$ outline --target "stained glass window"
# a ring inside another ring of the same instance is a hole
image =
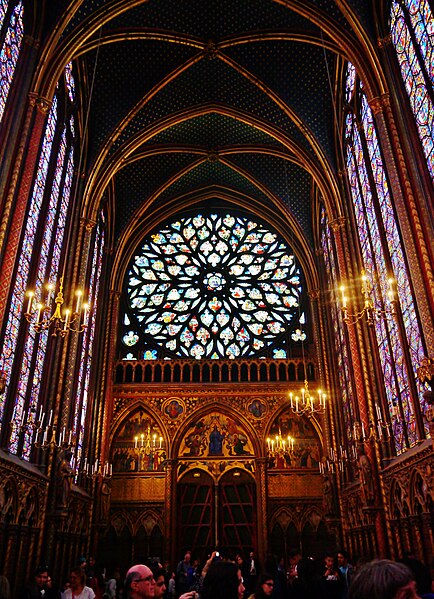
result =
[[[229,214],[197,214],[172,222],[146,239],[135,255],[128,272],[126,284],[126,294],[128,298],[128,324],[124,326],[123,342],[127,348],[134,348],[141,338],[147,343],[146,350],[161,348],[165,356],[215,359],[257,355],[282,347],[282,339],[295,333],[300,326],[300,298],[302,291],[302,273],[291,250],[279,235],[255,220]]]
[[[368,273],[369,285],[375,304],[383,308],[389,306],[390,275],[396,280],[396,288],[405,329],[406,343],[404,347],[396,319],[382,318],[375,320],[375,328],[396,449],[398,453],[418,442],[409,379],[413,381],[418,390],[422,411],[426,408],[422,395],[423,389],[417,379],[416,372],[424,353],[411,287],[387,180],[373,117],[360,81],[355,83],[351,67],[347,81],[347,99],[352,87],[358,90],[360,101],[356,113],[349,110],[346,121],[347,166],[364,266]],[[408,360],[412,365],[412,372],[407,371]],[[361,118],[362,130],[357,125],[357,118]],[[387,271],[387,263],[391,268],[392,273]],[[386,245],[382,244],[382,235],[386,241]]]
[[[391,7],[391,33],[402,76],[416,123],[431,176],[434,180],[434,111],[433,100],[434,78],[434,19],[429,0],[393,0]]]
[[[351,375],[352,369],[345,334],[345,329],[341,311],[338,309],[339,303],[336,293],[338,286],[338,274],[333,242],[330,227],[328,223],[327,215],[324,207],[321,208],[321,243],[323,251],[328,288],[331,298],[331,309],[330,313],[333,330],[334,348],[338,366],[337,373],[339,379],[340,397],[340,413],[342,414],[348,442],[353,439],[352,435],[353,427],[355,420],[354,407],[351,400],[354,395],[352,391],[352,379]],[[353,444],[353,452],[357,449]]]
[[[2,416],[7,394],[14,394],[13,418],[9,450],[15,453],[19,453],[26,459],[30,458],[32,444],[35,440],[35,430],[30,426],[22,428],[21,424],[33,424],[43,413],[43,398],[40,397],[49,335],[47,331],[37,334],[32,326],[27,328],[23,312],[35,307],[36,298],[43,298],[45,283],[54,283],[58,277],[62,248],[64,242],[73,175],[73,137],[74,121],[72,115],[67,123],[59,123],[58,118],[60,91],[54,98],[47,122],[28,211],[21,250],[19,254],[17,270],[3,343],[0,354],[0,368],[6,373],[6,390],[0,410]],[[36,273],[34,284],[35,299],[29,302],[25,296],[32,267]],[[20,373],[15,388],[10,388],[12,371]],[[17,349],[19,340],[24,348],[18,356]],[[35,244],[37,234],[41,236],[41,243]],[[56,132],[60,132],[59,141],[55,142]],[[49,169],[53,169],[52,178],[48,178]]]
[[[0,39],[4,39],[3,45],[0,51],[0,121],[1,123],[13,78],[24,34],[23,23],[23,7],[22,2],[17,3],[12,10],[8,10],[8,3],[4,0],[0,4]]]

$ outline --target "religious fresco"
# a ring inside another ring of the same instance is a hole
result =
[[[171,420],[175,420],[181,415],[185,412],[185,407],[183,402],[179,399],[172,399],[167,400],[163,405],[163,411]]]
[[[275,419],[271,426],[268,436],[270,440],[269,445],[279,435],[284,439],[291,438],[291,443],[286,442],[285,450],[272,447],[273,451],[269,451],[269,468],[282,470],[289,469],[306,469],[313,468],[317,469],[321,458],[321,446],[317,435],[313,427],[308,418],[297,416],[290,412],[286,412]]]
[[[243,429],[232,419],[219,413],[211,413],[191,423],[181,443],[179,455],[183,457],[232,457],[253,456],[254,452],[250,439]]]
[[[143,473],[162,472],[164,468],[163,464],[167,457],[165,445],[162,434],[156,422],[141,412],[137,412],[123,423],[115,437],[112,444],[112,455],[111,459],[113,466],[113,472],[118,473],[129,473],[138,472]]]
[[[249,403],[247,407],[248,411],[252,414],[252,416],[258,419],[259,419],[263,418],[267,411],[267,407],[265,403],[259,399],[255,399]]]

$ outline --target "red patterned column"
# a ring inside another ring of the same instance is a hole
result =
[[[388,556],[391,545],[391,535],[386,510],[385,490],[379,470],[381,466],[381,455],[378,444],[374,439],[369,442],[360,444],[359,466],[361,489],[364,493],[364,501],[370,511],[374,512],[373,516],[375,524],[379,553],[382,558]],[[357,406],[361,424],[367,433],[370,429],[370,423],[374,422],[374,413],[370,387],[370,370],[365,337],[361,325],[358,323],[347,328],[353,373],[356,389]],[[340,273],[346,276],[351,269],[351,263],[347,261],[344,249],[349,247],[345,226],[345,218],[330,222],[334,235]]]
[[[0,250],[3,250],[4,260],[0,270],[0,327],[5,316],[4,312],[13,279],[13,273],[19,248],[19,244],[27,212],[29,197],[31,193],[41,140],[44,130],[47,114],[50,108],[51,104],[48,100],[31,95],[29,99],[29,104],[26,117],[22,142],[19,148],[12,176],[10,188],[5,204],[0,227]],[[19,174],[22,170],[21,179]]]

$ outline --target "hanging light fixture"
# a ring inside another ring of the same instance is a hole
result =
[[[108,479],[112,478],[113,472],[113,464],[107,461],[103,463],[97,459],[91,465],[85,457],[81,472],[88,478],[94,480],[100,478]]]
[[[289,436],[283,438],[280,427],[278,434],[273,436],[266,439],[266,450],[268,457],[275,458],[279,456],[292,458],[294,455],[294,438],[288,435]]]
[[[51,328],[53,336],[59,336],[64,337],[69,331],[80,333],[84,332],[88,326],[89,316],[89,304],[83,300],[84,292],[80,289],[76,289],[75,294],[76,298],[75,305],[68,308],[63,308],[64,303],[63,288],[63,275],[59,283],[59,289],[54,300],[54,310],[51,315],[52,303],[55,291],[55,285],[51,283],[46,286],[46,290],[47,294],[45,300],[36,298],[34,291],[27,291],[28,300],[27,309],[24,315],[27,321],[33,326],[37,333]]]
[[[137,453],[143,455],[149,455],[152,451],[165,449],[163,447],[163,438],[161,435],[157,439],[157,434],[151,434],[150,426],[148,426],[146,434],[142,433],[134,437],[134,448]]]
[[[309,389],[309,385],[307,373],[308,369],[307,368],[305,355],[304,342],[306,335],[301,329],[297,329],[296,333],[301,341],[303,366],[304,384],[300,391],[300,395],[295,394],[292,392],[289,393],[290,404],[289,406],[292,412],[298,416],[307,415],[309,418],[315,414],[319,415],[324,414],[326,407],[326,394],[320,389],[313,392]]]
[[[395,282],[393,278],[388,278],[388,284],[389,288],[387,293],[389,305],[384,307],[379,307],[375,306],[372,292],[372,288],[369,279],[365,270],[361,270],[361,293],[363,304],[363,308],[359,311],[351,311],[348,305],[348,300],[345,287],[342,284],[340,288],[341,294],[341,309],[344,322],[348,325],[354,325],[365,317],[368,326],[373,326],[375,320],[382,317],[387,318],[392,318],[396,316],[396,312],[397,302],[395,290]]]

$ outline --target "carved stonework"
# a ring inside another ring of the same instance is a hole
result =
[[[38,111],[45,115],[46,113],[47,115],[52,105],[52,101],[46,98],[40,97],[38,97],[35,102],[36,107]]]
[[[0,457],[0,524],[6,522],[10,524],[19,524],[22,526],[38,526],[41,519],[41,514],[45,507],[47,498],[48,486],[48,482],[45,476],[40,473],[40,477],[35,473],[22,468],[16,463]]]
[[[88,233],[92,232],[92,231],[97,223],[93,220],[84,218],[81,218],[80,223],[81,226],[84,227],[87,232]]]
[[[395,517],[405,517],[422,512],[430,512],[434,503],[434,458],[432,454],[431,442],[427,442],[427,447],[405,460],[400,461],[396,466],[388,470],[384,477],[384,484],[387,498],[388,497],[391,514],[395,513]]]
[[[422,361],[420,366],[417,370],[417,375],[419,380],[423,383],[427,383],[431,384],[431,381],[434,381],[434,359],[426,357]]]
[[[131,508],[124,508],[114,511],[110,520],[110,524],[114,529],[117,535],[120,536],[123,532],[125,528],[128,529],[132,537],[135,537],[140,529],[143,528],[148,535],[151,535],[153,530],[157,526],[163,533],[163,523],[161,511],[154,509],[129,507]]]

